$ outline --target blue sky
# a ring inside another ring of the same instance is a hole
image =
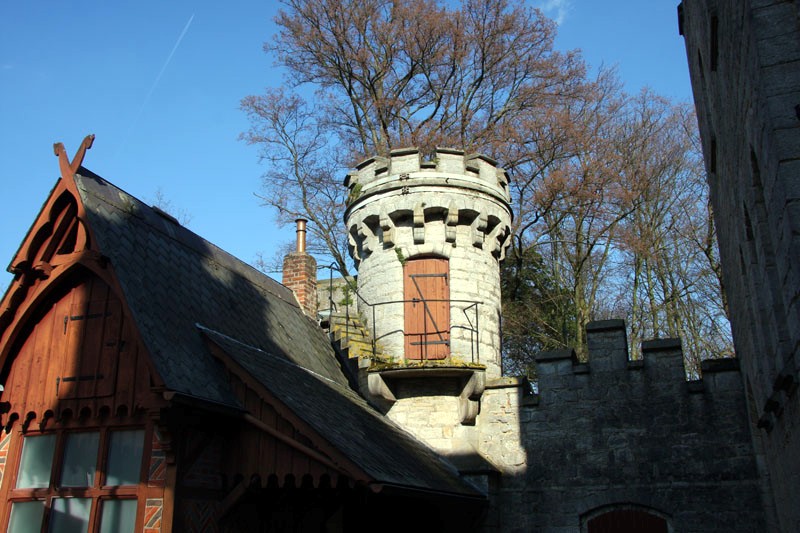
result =
[[[92,132],[98,136],[83,165],[140,199],[152,204],[160,191],[176,211],[189,214],[188,228],[249,263],[260,253],[270,258],[281,242],[293,240],[293,228],[277,229],[272,211],[260,206],[256,197],[264,167],[259,164],[256,150],[237,139],[249,125],[239,107],[240,98],[281,82],[281,76],[261,47],[276,30],[272,20],[279,7],[277,2],[237,0],[221,1],[147,0],[113,2],[97,0],[15,2],[0,0],[0,192],[4,197],[0,226],[0,263],[6,268],[60,173],[51,144],[61,141],[72,157],[84,136]],[[645,85],[674,100],[691,101],[683,40],[677,33],[676,0],[545,0],[531,2],[559,21],[558,49],[581,49],[590,66],[616,66],[628,92],[637,92]],[[0,291],[11,281],[10,273],[1,272]]]

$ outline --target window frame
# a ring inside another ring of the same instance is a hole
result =
[[[1,523],[4,531],[8,530],[13,504],[18,503],[36,501],[44,501],[44,508],[41,531],[48,533],[52,519],[52,508],[56,498],[90,498],[90,509],[88,519],[88,532],[100,532],[103,505],[103,501],[116,500],[137,500],[134,530],[140,531],[147,493],[149,466],[152,445],[153,431],[150,424],[121,424],[101,426],[67,426],[40,431],[15,429],[8,454],[2,492],[5,496],[6,510]],[[107,485],[106,481],[111,433],[123,431],[142,431],[142,452],[139,467],[138,483],[130,485]],[[93,485],[88,487],[63,487],[59,486],[64,466],[64,456],[68,436],[77,433],[99,433]],[[25,439],[56,434],[56,439],[48,486],[37,488],[16,488],[21,472],[21,462]]]

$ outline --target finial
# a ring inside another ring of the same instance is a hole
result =
[[[70,163],[63,143],[59,142],[53,145],[55,155],[59,158],[59,162],[62,178],[66,180],[69,178],[71,179],[81,165],[87,149],[90,149],[95,138],[95,134],[90,134],[84,138],[76,154]]]

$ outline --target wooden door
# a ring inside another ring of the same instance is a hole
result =
[[[435,258],[409,259],[404,266],[404,283],[405,317],[404,326],[406,359],[425,360],[439,360],[448,357],[450,353],[450,325],[449,264],[447,259]]]
[[[593,518],[588,523],[588,533],[667,533],[668,529],[666,519],[642,510],[630,509],[615,509]]]

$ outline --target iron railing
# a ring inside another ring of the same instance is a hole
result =
[[[404,305],[408,303],[421,303],[427,316],[431,316],[429,304],[439,302],[449,302],[451,311],[451,322],[446,330],[429,333],[425,330],[418,334],[422,338],[434,333],[447,333],[447,341],[442,334],[438,343],[445,342],[451,346],[450,356],[452,356],[452,330],[461,330],[468,331],[470,342],[470,362],[480,364],[479,322],[481,301],[457,299],[427,299],[423,296],[420,298],[393,300],[378,302],[368,302],[359,292],[357,286],[353,284],[351,279],[344,276],[342,278],[347,287],[346,291],[353,295],[371,311],[371,319],[369,324],[371,331],[371,352],[374,359],[377,355],[377,342],[392,335],[402,335],[405,343],[406,332],[403,328],[385,332],[378,338],[377,331],[376,311],[380,306],[395,305]],[[329,292],[329,307],[331,328],[333,324],[333,315],[338,306],[334,300],[333,277],[335,266],[331,265],[330,269]],[[345,319],[345,338],[350,339],[351,304],[344,305]],[[454,305],[464,305],[460,309],[464,316],[465,323],[454,323],[452,310]],[[422,350],[419,358],[424,361],[428,359],[428,342],[421,342]],[[424,326],[427,330],[428,320],[423,320]]]

